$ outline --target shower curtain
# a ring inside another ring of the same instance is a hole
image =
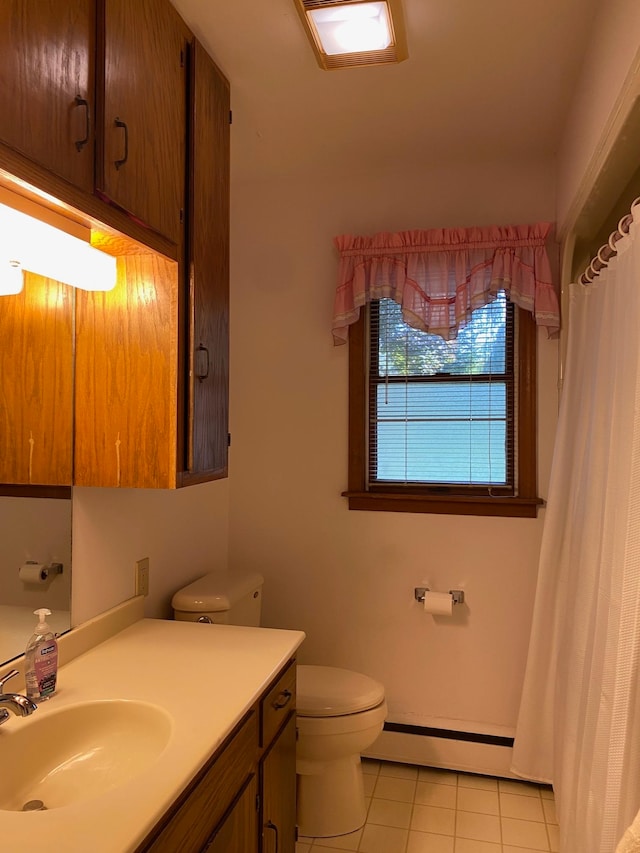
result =
[[[513,754],[512,771],[527,778],[553,783],[560,826],[561,853],[611,853],[640,807],[640,209],[636,205],[629,233],[616,243],[617,254],[591,285],[571,284],[567,361],[540,559],[538,585],[526,674]]]

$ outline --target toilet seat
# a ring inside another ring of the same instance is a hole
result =
[[[320,718],[345,716],[355,714],[375,708],[383,703],[385,698],[383,685],[370,677],[349,670],[324,666],[298,665],[297,670],[297,715],[301,717]]]

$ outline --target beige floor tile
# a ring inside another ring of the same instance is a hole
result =
[[[379,774],[383,776],[404,779],[417,780],[418,776],[418,770],[417,766],[413,765],[399,763],[385,762],[381,762]]]
[[[362,770],[363,774],[378,775],[380,767],[381,762],[379,760],[366,758],[362,758],[361,761]]]
[[[474,840],[459,838],[455,839],[455,853],[502,853],[502,848],[500,844],[489,842]]]
[[[523,781],[499,779],[498,784],[500,792],[522,795],[523,796],[540,797],[540,786],[536,785],[537,784]]]
[[[503,845],[502,853],[539,853],[539,851],[532,848],[508,845]]]
[[[367,816],[367,825],[371,824],[375,824],[398,828],[407,829],[409,828],[411,817],[413,807],[411,803],[398,802],[390,800],[373,798]]]
[[[458,774],[452,771],[436,768],[420,767],[418,771],[418,777],[419,781],[429,782],[453,786],[457,786]]]
[[[295,846],[295,853],[309,853],[311,850],[311,845],[301,843],[297,842]]]
[[[453,836],[455,829],[455,810],[417,804],[413,808],[413,812],[410,826],[411,830]]]
[[[367,774],[363,774],[363,783],[365,796],[372,796],[374,788],[377,780],[377,776]]]
[[[501,792],[500,795],[500,812],[503,817],[514,818],[525,820],[544,822],[545,818],[542,806],[542,800],[538,797],[523,796]]]
[[[554,800],[542,799],[543,810],[546,822],[552,824],[557,824],[558,822],[555,804]]]
[[[339,836],[324,838],[315,838],[312,849],[315,851],[319,849],[329,849],[345,851],[357,851],[364,829],[360,829],[355,832]]]
[[[414,802],[420,804],[456,809],[457,788],[453,786],[435,783],[418,781],[416,789]]]
[[[550,851],[546,827],[544,823],[502,817],[501,822],[503,843],[508,845],[526,847],[539,851]]]
[[[555,825],[547,824],[547,830],[550,844],[550,848],[553,853],[559,853],[560,849],[560,835],[559,826]]]
[[[451,836],[440,835],[422,832],[410,831],[406,853],[454,853],[454,838]]]
[[[469,788],[459,788],[458,793],[457,806],[459,810],[464,811],[495,815],[499,815],[499,799],[497,791],[484,790]]]
[[[541,797],[544,799],[549,799],[554,800],[554,793],[551,787],[541,786],[540,791]]]
[[[466,774],[458,774],[458,787],[471,788],[483,790],[498,791],[498,782],[495,778],[478,775]]]
[[[456,816],[456,820],[455,833],[456,837],[496,843],[500,843],[501,839],[500,828],[500,819],[496,816],[477,813],[473,813],[461,811],[457,811]]]
[[[362,838],[358,849],[360,853],[405,853],[408,836],[408,830],[374,825],[367,825],[364,829]]]
[[[412,780],[402,779],[380,775],[377,778],[375,787],[372,795],[379,798],[408,802],[413,802],[417,782]]]

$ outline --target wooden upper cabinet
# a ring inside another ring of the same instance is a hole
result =
[[[98,0],[98,63],[97,96],[101,128],[98,140],[96,185],[100,195],[146,225],[178,244],[182,242],[184,201],[186,130],[186,26],[168,0]]]
[[[228,451],[229,301],[229,232],[230,92],[228,82],[199,43],[194,40],[190,54],[191,97],[189,170],[188,259],[190,328],[187,438],[188,456],[186,480],[190,476],[226,476]]]
[[[0,376],[0,483],[28,485],[72,485],[73,403],[73,290],[53,280],[26,273],[24,290],[16,295],[0,297]]]
[[[0,141],[79,188],[92,193],[94,184],[94,137],[93,133],[95,38],[94,0],[4,0],[0,5]]]

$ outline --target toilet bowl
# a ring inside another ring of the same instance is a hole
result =
[[[382,730],[387,711],[383,685],[371,678],[352,671],[333,667],[298,665],[296,696],[298,740],[296,750],[297,796],[297,822],[300,835],[322,837],[341,835],[354,831],[365,823],[366,814],[360,754],[372,745]],[[172,605],[176,620],[251,626],[260,625],[263,577],[255,573],[211,572],[173,594]]]
[[[347,670],[333,667],[299,665],[298,669],[297,696],[297,717],[298,739],[296,753],[297,791],[297,822],[301,836],[328,837],[353,832],[365,823],[366,811],[360,754],[372,745],[382,730],[387,711],[383,685],[367,676]]]

